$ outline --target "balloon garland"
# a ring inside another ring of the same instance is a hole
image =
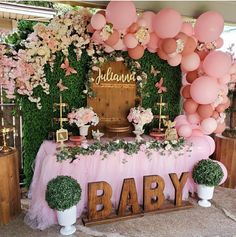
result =
[[[174,66],[180,65],[182,70],[186,75],[184,84],[181,90],[181,94],[184,98],[183,107],[185,114],[182,118],[176,125],[179,135],[187,138],[197,133],[199,135],[217,133],[222,133],[225,128],[224,118],[225,118],[224,110],[228,108],[230,104],[227,95],[227,83],[230,82],[233,74],[231,68],[233,62],[229,54],[215,50],[223,46],[223,41],[220,37],[224,27],[224,21],[221,15],[216,12],[210,11],[204,13],[198,17],[194,26],[191,23],[183,22],[180,14],[173,9],[169,8],[163,9],[156,14],[150,11],[145,12],[138,17],[134,13],[134,6],[132,2],[119,2],[111,1],[106,8],[106,12],[100,21],[100,13],[95,14],[92,18],[91,25],[95,30],[93,34],[94,42],[98,44],[103,44],[106,52],[110,52],[118,48],[124,51],[128,51],[128,55],[132,58],[138,60],[143,56],[145,49],[158,55],[161,59],[166,60],[169,65]],[[109,32],[105,31],[109,35],[108,40],[102,41],[103,31],[110,24]],[[102,24],[104,28],[99,28]],[[118,17],[117,11],[120,13]],[[93,21],[96,17],[97,21]],[[97,30],[101,30],[100,34]]]

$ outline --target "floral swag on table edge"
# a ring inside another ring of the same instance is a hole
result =
[[[177,140],[167,141],[158,141],[156,140],[136,142],[138,141],[127,141],[120,139],[121,140],[110,141],[106,143],[96,142],[90,145],[85,144],[85,146],[81,146],[69,147],[65,148],[59,152],[56,156],[59,163],[65,160],[70,160],[71,164],[75,160],[80,158],[80,155],[93,155],[99,152],[100,155],[102,155],[102,159],[106,159],[109,154],[122,150],[125,154],[130,155],[136,154],[140,151],[145,153],[149,159],[152,154],[152,151],[158,151],[161,155],[170,154],[174,151],[179,151],[184,150],[184,152],[179,152],[177,156],[181,156],[187,152],[191,152],[191,148],[192,144],[186,142],[183,137]],[[126,160],[123,160],[123,164],[127,162]]]

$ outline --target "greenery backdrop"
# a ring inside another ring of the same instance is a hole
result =
[[[90,58],[84,50],[80,61],[76,61],[76,56],[71,46],[69,56],[70,66],[76,69],[77,73],[66,77],[64,70],[59,67],[64,60],[62,53],[58,53],[56,59],[53,70],[51,72],[49,65],[45,67],[46,78],[50,85],[50,95],[45,95],[42,90],[37,89],[35,95],[41,97],[42,103],[42,109],[38,110],[35,104],[30,102],[26,97],[22,97],[18,98],[22,109],[23,121],[23,154],[25,181],[26,186],[30,185],[33,174],[33,164],[39,148],[43,141],[48,138],[48,132],[57,130],[57,127],[53,125],[52,120],[55,115],[53,111],[53,103],[59,103],[59,91],[57,85],[58,81],[62,79],[64,85],[70,89],[63,91],[63,102],[68,103],[70,108],[74,107],[78,108],[86,105],[86,97],[82,92],[85,88],[85,82],[91,62]],[[166,112],[172,120],[180,113],[180,101],[181,71],[179,67],[172,67],[162,60],[155,54],[146,51],[144,56],[138,61],[141,66],[141,70],[147,74],[147,82],[142,100],[142,104],[145,108],[150,107],[157,115],[157,108],[156,104],[159,100],[159,95],[155,86],[155,84],[162,76],[164,79],[164,84],[167,88],[167,93],[163,93],[163,100],[168,103],[168,108]],[[27,34],[33,31],[32,27],[34,23],[22,21],[19,24],[19,33],[13,36],[8,38],[8,43],[14,44],[16,48],[21,48],[21,40],[26,38]],[[151,72],[151,65],[162,72],[155,77]],[[154,121],[146,127],[146,132],[155,127],[157,121]],[[70,128],[67,124],[66,126],[71,132],[76,132],[75,128]],[[127,52],[122,52],[123,57],[127,58]]]

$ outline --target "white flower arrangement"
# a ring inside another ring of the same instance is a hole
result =
[[[135,107],[130,109],[130,112],[127,118],[129,122],[131,122],[135,124],[145,125],[145,124],[149,123],[153,120],[153,116],[152,112],[150,108],[144,109],[143,107],[139,106],[140,107]]]
[[[73,109],[71,113],[68,114],[69,123],[72,124],[76,124],[77,127],[81,127],[85,125],[91,125],[95,126],[99,123],[99,119],[98,115],[94,112],[92,107],[88,108],[80,107],[82,108],[77,109]]]

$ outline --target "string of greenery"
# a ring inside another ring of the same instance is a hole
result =
[[[167,151],[170,156],[172,151],[180,151],[184,149],[185,141],[182,137],[181,139],[170,141],[159,141],[155,140],[147,141],[144,140],[140,142],[134,141],[127,142],[127,141],[121,139],[121,140],[110,141],[105,143],[97,141],[90,145],[86,146],[78,146],[66,148],[60,151],[57,155],[57,162],[61,162],[65,160],[70,160],[72,164],[72,162],[77,159],[79,155],[94,155],[98,150],[101,155],[102,159],[106,159],[108,154],[121,150],[126,154],[129,155],[137,154],[139,151],[143,151],[149,158],[153,151],[157,151],[163,154]],[[178,153],[179,157],[185,153]],[[187,151],[191,151],[190,147],[188,147]]]
[[[59,103],[59,92],[57,84],[61,78],[64,85],[70,89],[63,91],[63,102],[68,103],[70,108],[86,106],[86,98],[82,91],[85,90],[85,82],[89,70],[91,59],[84,50],[80,61],[75,60],[77,59],[72,47],[69,50],[69,58],[70,66],[76,69],[77,73],[66,77],[64,70],[59,67],[64,60],[64,59],[61,53],[58,54],[55,61],[53,70],[51,71],[48,65],[45,69],[46,78],[50,85],[50,95],[45,95],[42,90],[38,89],[35,90],[35,96],[41,97],[43,106],[41,110],[37,109],[34,103],[32,103],[25,97],[18,97],[22,109],[23,121],[23,154],[25,181],[25,185],[29,186],[31,182],[33,174],[33,164],[39,148],[43,141],[48,138],[48,133],[54,131],[59,128],[59,125],[55,125],[52,121],[55,114],[53,111],[53,103]],[[164,78],[164,84],[167,88],[168,92],[163,95],[163,100],[168,103],[168,110],[163,112],[169,115],[172,120],[180,113],[180,95],[179,93],[181,85],[181,71],[179,67],[172,67],[162,60],[155,54],[146,51],[143,57],[138,61],[141,66],[140,70],[144,71],[147,75],[147,82],[144,91],[142,101],[142,106],[146,108],[152,108],[153,114],[158,114],[158,108],[156,105],[160,98],[155,87],[155,83],[160,80],[160,76]],[[21,40],[25,38],[27,34],[31,33],[33,24],[27,23],[20,21],[20,33],[17,34],[18,40],[11,39],[11,43],[15,44],[17,49],[21,47]],[[162,73],[155,77],[151,72],[151,64]],[[157,121],[154,120],[151,124],[146,125],[146,132],[157,126]],[[67,124],[64,126],[71,132],[75,134],[79,131],[75,127],[71,127]],[[123,53],[124,57],[128,57],[127,53]]]

